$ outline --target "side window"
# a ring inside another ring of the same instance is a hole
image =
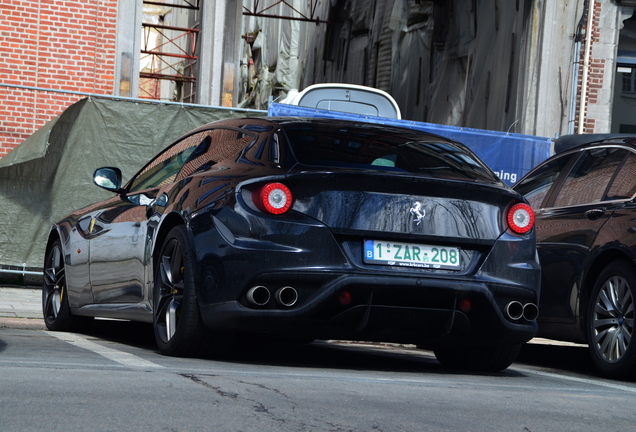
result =
[[[611,185],[606,199],[609,200],[631,199],[636,193],[636,154],[630,152],[629,155],[621,167]]]
[[[254,141],[256,136],[237,129],[227,129],[219,128],[200,132],[189,136],[169,148],[158,156],[145,167],[132,182],[130,192],[138,191],[161,186],[183,179],[202,169],[208,169],[215,164],[230,157],[238,155],[240,151]]]
[[[206,132],[207,143],[205,148],[198,148],[188,159],[183,166],[176,179],[177,181],[187,177],[201,170],[208,169],[215,164],[229,158],[236,158],[241,151],[255,141],[256,136],[239,130],[218,128]]]
[[[573,156],[570,154],[555,159],[544,165],[529,176],[527,176],[513,188],[526,198],[532,208],[536,210],[540,208],[549,191],[561,172],[566,166]]]
[[[584,152],[568,175],[553,205],[557,207],[599,202],[603,199],[609,183],[617,169],[625,158],[627,154],[627,150],[623,149],[609,148],[595,148]]]
[[[137,176],[132,182],[130,192],[161,186],[175,181],[177,174],[188,160],[192,157],[205,152],[210,145],[210,141],[209,137],[210,131],[205,131],[190,136],[170,147],[149,163]]]

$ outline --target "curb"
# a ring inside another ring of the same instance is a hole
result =
[[[46,326],[43,319],[39,318],[14,318],[0,317],[0,329],[17,329],[40,330],[47,330]]]

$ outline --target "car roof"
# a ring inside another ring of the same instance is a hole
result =
[[[343,127],[353,127],[381,129],[388,131],[401,131],[405,133],[410,133],[429,138],[436,141],[452,143],[458,143],[457,141],[425,131],[398,126],[374,123],[345,119],[338,119],[311,117],[244,117],[219,120],[203,125],[189,132],[185,135],[179,138],[179,140],[188,135],[215,127],[233,127],[240,128],[248,122],[256,124],[276,124],[284,128],[285,125],[316,124],[321,124],[330,125],[339,124]]]
[[[617,143],[622,144],[630,144],[636,147],[636,135],[630,134],[573,134],[559,137],[555,142],[554,147],[555,154],[557,154],[575,148],[601,144]]]

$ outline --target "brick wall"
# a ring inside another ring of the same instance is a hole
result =
[[[109,95],[113,94],[114,86],[117,0],[0,0],[0,158],[82,96],[11,88],[1,85],[6,84]]]
[[[609,6],[601,1],[596,0],[594,4],[593,16],[591,26],[591,39],[587,85],[586,94],[582,95],[583,66],[584,62],[584,44],[582,47],[579,70],[575,128],[575,133],[577,133],[580,120],[584,117],[583,133],[609,133],[607,124],[611,118],[598,119],[598,114],[601,110],[606,115],[610,107],[607,95],[611,93],[612,78],[614,61],[607,56],[607,49],[608,39],[612,39],[611,34],[616,30],[612,28],[605,28],[602,20],[603,8]],[[582,96],[584,101],[583,113],[580,112],[580,102]],[[586,25],[585,31],[588,32],[589,25]],[[614,54],[612,45],[612,56]]]

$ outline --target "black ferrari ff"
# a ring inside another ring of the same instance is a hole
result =
[[[120,170],[112,166],[95,170],[94,183],[116,194],[110,199],[72,213],[53,226],[46,248],[43,307],[46,324],[50,330],[79,330],[92,317],[107,317],[153,323],[158,349],[166,355],[191,356],[222,350],[234,334],[295,340],[336,339],[406,343],[432,349],[442,365],[481,370],[503,370],[513,362],[521,345],[536,335],[540,274],[535,245],[534,214],[522,196],[509,188],[463,144],[409,129],[338,120],[283,118],[248,118],[217,121],[188,133],[157,155],[123,186]]]

